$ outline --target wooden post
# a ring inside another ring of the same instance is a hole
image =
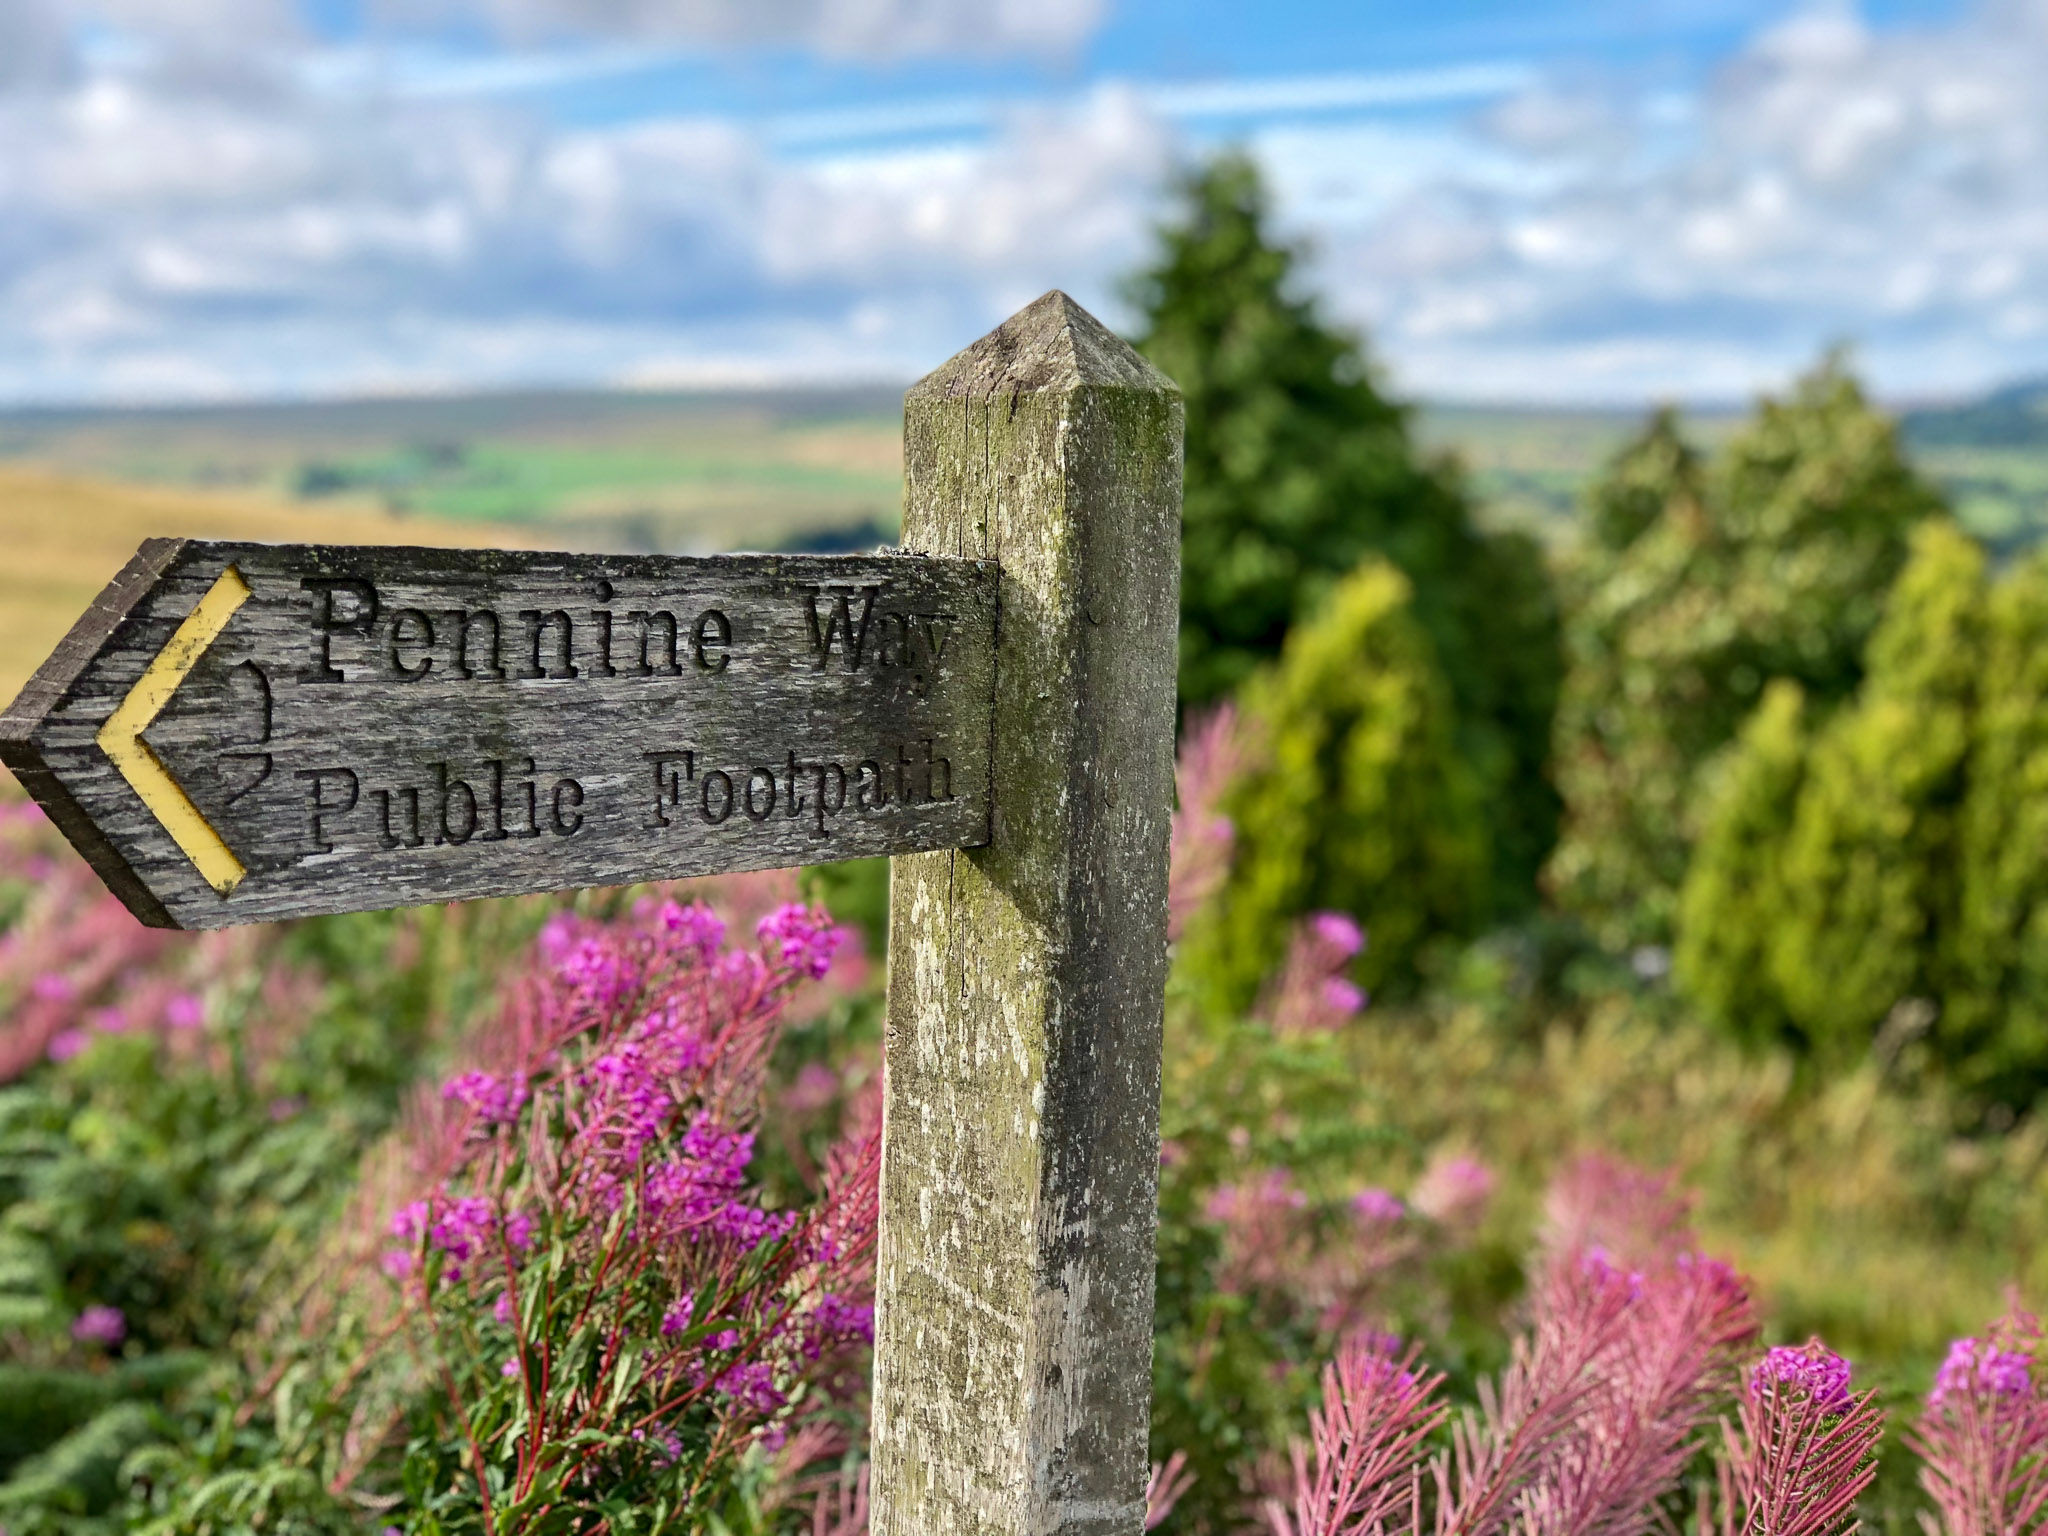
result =
[[[992,559],[999,565],[992,839],[986,848],[901,856],[893,862],[873,1455],[877,1536],[1140,1532],[1143,1520],[1152,1337],[1160,1062],[1178,606],[1182,409],[1176,387],[1063,293],[1051,292],[921,382],[906,396],[906,550]]]

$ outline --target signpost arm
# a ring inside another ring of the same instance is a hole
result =
[[[1051,292],[913,388],[906,399],[906,550],[994,559],[1000,570],[993,742],[993,836],[987,848],[897,857],[893,865],[873,1455],[874,1529],[882,1536],[1135,1534],[1142,1528],[1151,1370],[1160,1062],[1178,606],[1182,409],[1175,386],[1064,294]]]

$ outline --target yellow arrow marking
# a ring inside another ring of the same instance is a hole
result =
[[[202,598],[98,732],[96,742],[210,885],[224,897],[234,890],[247,870],[141,737],[252,591],[236,566],[230,565]]]

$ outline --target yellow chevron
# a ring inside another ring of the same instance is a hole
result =
[[[141,737],[252,591],[236,566],[230,565],[202,598],[98,732],[96,742],[210,885],[223,896],[235,890],[247,870]]]

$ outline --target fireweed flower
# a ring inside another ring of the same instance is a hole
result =
[[[1212,901],[1227,880],[1235,837],[1234,823],[1219,809],[1230,782],[1236,777],[1243,759],[1233,706],[1226,703],[1200,719],[1191,719],[1179,747],[1176,764],[1176,807],[1171,817],[1168,902],[1170,938],[1179,940],[1190,920]]]
[[[1355,1216],[1367,1223],[1389,1224],[1400,1221],[1406,1214],[1406,1206],[1400,1199],[1383,1188],[1369,1187],[1360,1191],[1352,1197],[1351,1208]]]
[[[1497,1181],[1491,1169],[1472,1156],[1438,1154],[1427,1167],[1409,1197],[1411,1208],[1447,1227],[1476,1224],[1490,1200]]]
[[[512,1121],[529,1094],[523,1075],[503,1080],[487,1072],[471,1071],[458,1074],[442,1086],[441,1095],[444,1100],[467,1104],[485,1124]]]
[[[1290,942],[1289,953],[1260,1007],[1260,1014],[1277,1030],[1309,1033],[1339,1030],[1366,1006],[1367,994],[1341,972],[1364,947],[1364,934],[1355,920],[1343,913],[1328,911],[1315,914],[1298,926]]]
[[[822,978],[830,968],[832,957],[844,940],[844,933],[819,910],[800,903],[787,903],[761,919],[757,927],[758,937],[778,948],[781,963],[813,979]]]
[[[1857,1528],[1855,1504],[1876,1474],[1875,1452],[1885,1421],[1872,1392],[1852,1395],[1850,1364],[1816,1338],[1804,1346],[1771,1348],[1746,1377],[1738,1430],[1724,1426],[1727,1505],[1723,1512],[1724,1529],[1778,1536],[1847,1536]]]
[[[1808,1398],[1825,1414],[1846,1413],[1851,1403],[1851,1367],[1846,1359],[1830,1350],[1817,1338],[1800,1347],[1782,1346],[1772,1347],[1751,1373],[1750,1389],[1753,1396],[1760,1399],[1786,1394]]]
[[[71,1327],[71,1336],[78,1342],[112,1347],[121,1343],[126,1336],[126,1324],[124,1314],[117,1308],[102,1304],[94,1304],[85,1308],[74,1321]]]
[[[670,901],[660,909],[661,921],[668,931],[679,936],[706,961],[715,956],[725,943],[726,924],[701,901],[685,907]]]
[[[1358,923],[1349,914],[1333,911],[1326,911],[1315,914],[1311,921],[1313,933],[1325,949],[1341,958],[1348,959],[1360,953],[1364,947],[1364,934]]]
[[[839,1394],[861,1392],[860,1354],[872,1343],[871,1265],[877,1156],[871,1133],[828,1150],[816,1195],[787,1209],[767,1198],[753,1176],[760,1102],[784,1007],[793,990],[826,974],[844,935],[819,909],[788,901],[752,925],[757,947],[732,947],[725,924],[701,904],[646,902],[628,922],[557,919],[541,933],[535,960],[483,1044],[490,1056],[449,1078],[407,1137],[415,1194],[391,1215],[384,1261],[412,1347],[435,1354],[455,1423],[473,1423],[484,1400],[512,1391],[522,1402],[511,1429],[436,1477],[488,1478],[522,1509],[592,1510],[637,1477],[648,1500],[712,1499],[704,1469],[732,1465],[749,1444],[778,1436]]]
[[[1994,1340],[1963,1337],[1952,1342],[1927,1401],[1930,1409],[1938,1409],[1953,1399],[1972,1395],[1992,1400],[2012,1400],[2027,1396],[2032,1388],[2030,1355],[2017,1350],[2000,1349]]]
[[[1922,1461],[1920,1480],[1938,1511],[1939,1524],[1928,1527],[1939,1536],[1977,1536],[1986,1532],[2040,1531],[2048,1514],[2048,1397],[2033,1368],[2043,1344],[2038,1320],[2015,1304],[1984,1336],[1955,1339],[1937,1375],[1920,1420],[1905,1437]]]

